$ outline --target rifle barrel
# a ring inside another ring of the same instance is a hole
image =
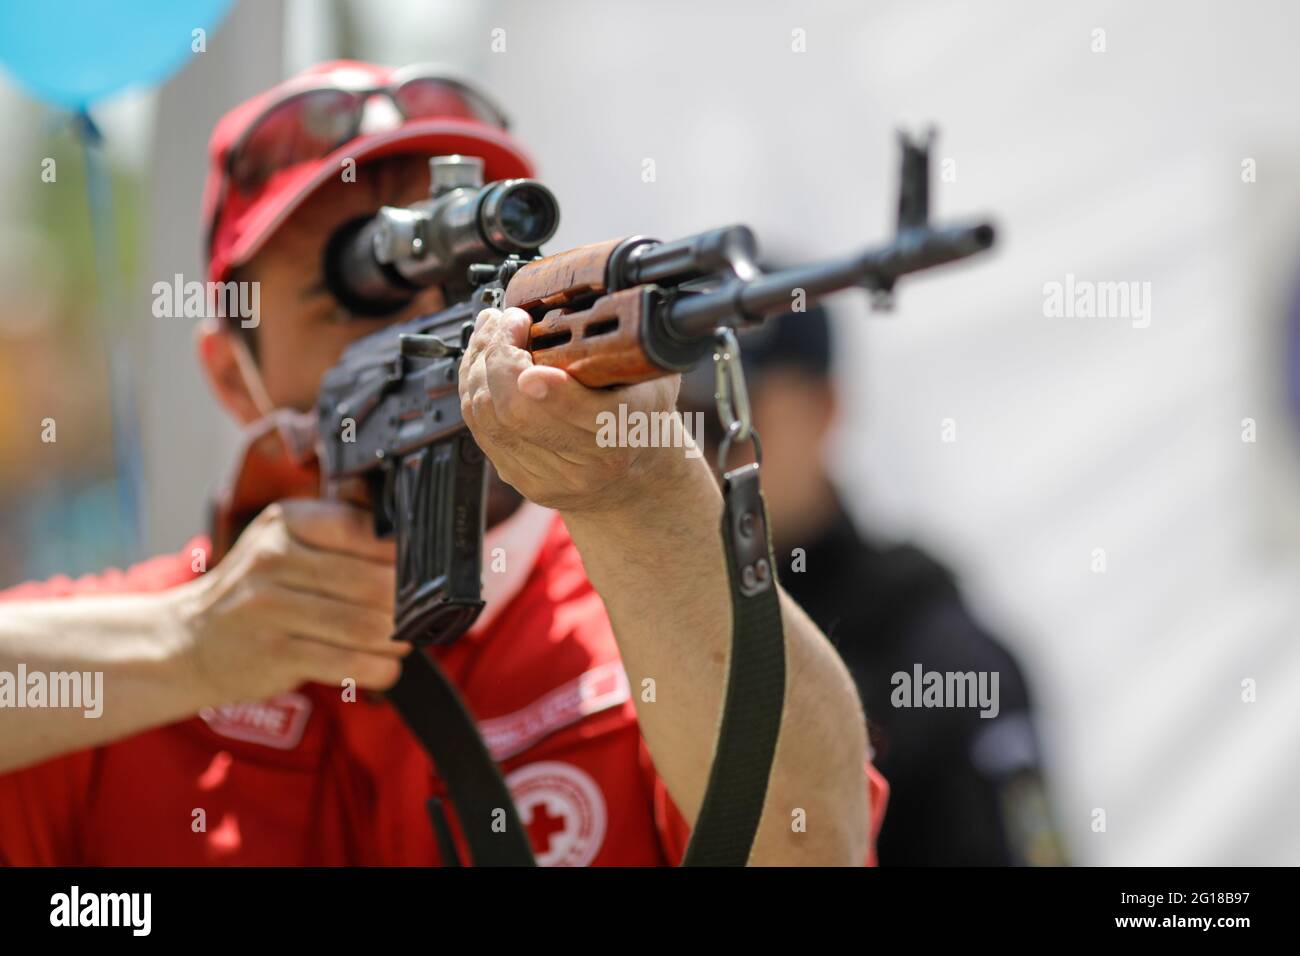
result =
[[[770,273],[748,280],[732,279],[716,290],[681,297],[673,301],[663,321],[671,335],[687,342],[710,336],[717,325],[739,321],[753,324],[790,311],[795,289],[802,290],[809,304],[824,295],[855,286],[871,289],[889,289],[899,276],[964,258],[991,247],[995,230],[989,222],[935,229],[930,227],[903,229],[891,245],[834,260]]]

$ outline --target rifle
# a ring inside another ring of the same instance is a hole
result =
[[[379,315],[403,308],[420,288],[440,283],[457,302],[444,310],[383,329],[351,344],[322,381],[316,415],[319,468],[327,494],[348,479],[361,479],[368,488],[378,535],[397,535],[398,570],[395,637],[420,643],[450,643],[471,626],[481,608],[480,581],[486,462],[461,418],[457,381],[458,362],[480,309],[519,307],[534,316],[529,345],[535,363],[563,368],[584,386],[603,387],[627,385],[687,370],[713,352],[718,327],[745,327],[786,312],[800,290],[809,304],[832,292],[859,286],[874,293],[877,305],[906,274],[967,257],[992,245],[995,230],[986,222],[937,228],[928,224],[928,144],[904,140],[897,234],[892,243],[854,255],[768,274],[757,269],[755,236],[743,224],[719,228],[667,243],[637,235],[588,245],[542,258],[537,250],[558,228],[559,204],[546,186],[530,179],[481,184],[481,161],[470,157],[436,157],[431,162],[431,197],[407,208],[384,207],[374,216],[343,225],[326,246],[326,282],[337,297],[356,314]],[[217,559],[245,522],[271,501],[276,490],[261,482],[252,500],[228,501],[218,514]],[[287,444],[299,465],[309,469],[310,445],[300,425]],[[293,474],[296,492],[311,487],[311,474]]]
[[[466,632],[480,612],[486,461],[462,419],[456,375],[476,317],[483,308],[521,308],[533,318],[528,345],[534,362],[564,369],[582,384],[598,389],[624,386],[687,370],[716,351],[725,365],[733,357],[736,330],[788,312],[796,295],[809,304],[842,288],[865,288],[877,306],[887,302],[898,278],[973,255],[992,246],[995,231],[988,221],[936,227],[929,223],[928,159],[932,135],[916,141],[901,135],[902,163],[896,234],[885,246],[822,262],[765,274],[757,265],[755,236],[745,225],[726,226],[667,243],[635,234],[542,257],[539,249],[559,227],[559,202],[543,184],[526,178],[482,184],[482,161],[461,155],[432,158],[430,197],[405,208],[388,207],[339,227],[325,247],[325,280],[336,298],[358,315],[385,315],[405,307],[422,288],[440,284],[452,305],[436,313],[396,324],[353,342],[323,379],[313,423],[280,418],[255,433],[215,515],[214,548],[218,560],[246,522],[277,497],[319,489],[329,496],[362,484],[379,536],[396,536],[397,586],[394,637],[420,644],[447,644]],[[738,489],[735,509],[729,500],[724,539],[734,580],[733,609],[740,621],[740,601],[766,593],[775,608],[774,580],[755,468],[753,476],[728,473],[728,488]],[[718,401],[732,440],[752,437],[746,414],[736,415],[729,394]]]

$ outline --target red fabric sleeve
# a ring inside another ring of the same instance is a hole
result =
[[[86,818],[81,805],[88,791],[97,750],[91,749],[74,752],[0,775],[0,865],[19,866],[75,865],[81,862],[81,821]],[[195,549],[202,551],[206,562],[207,538],[198,537],[189,542],[182,552],[149,559],[124,570],[112,569],[75,579],[62,575],[43,581],[28,582],[0,591],[0,602],[60,599],[75,596],[158,591],[178,585],[196,576],[192,564]]]
[[[674,803],[665,785],[656,773],[647,748],[642,739],[640,750],[642,771],[646,775],[651,791],[655,826],[668,863],[673,866],[680,866],[690,835],[690,827]],[[866,783],[868,791],[870,822],[870,839],[865,865],[877,866],[876,845],[887,805],[889,789],[887,781],[868,761],[865,766]]]

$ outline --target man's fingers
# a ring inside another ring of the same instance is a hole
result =
[[[460,367],[460,380],[464,381],[477,361],[485,343],[484,339],[480,334],[484,324],[501,314],[500,310],[492,309],[483,309],[477,315],[475,321],[474,332],[467,343],[465,351],[462,356]]]
[[[594,435],[599,427],[600,412],[616,409],[620,403],[626,404],[626,389],[613,389],[598,392],[584,386],[562,369],[544,366],[533,366],[518,376],[518,389],[539,412]]]
[[[522,349],[526,349],[532,324],[531,316],[522,309],[512,307],[488,317],[484,322],[484,327],[490,328],[497,341]]]
[[[557,367],[533,364],[521,373],[518,382],[521,391],[530,398],[539,402],[548,398],[553,391],[566,388],[577,384],[565,370]]]
[[[518,436],[509,435],[511,426],[520,424],[515,418],[520,409],[511,397],[519,398],[514,382],[520,372],[531,364],[531,358],[519,343],[526,343],[530,320],[523,310],[511,309],[503,313],[496,310],[484,310],[480,315],[481,322],[461,367],[460,391],[463,417],[476,434],[489,436],[508,446],[517,444]]]
[[[395,684],[401,672],[401,660],[395,657],[344,649],[307,639],[297,639],[289,642],[296,665],[314,682],[337,687],[347,680],[354,680],[359,687],[370,690],[386,690]]]
[[[307,546],[328,551],[340,552],[376,562],[391,563],[395,558],[395,543],[377,538],[374,533],[372,516],[368,511],[340,502],[316,499],[290,499],[268,507],[272,520],[281,519],[293,539]]]
[[[285,554],[277,558],[268,570],[272,579],[290,589],[318,594],[374,609],[391,616],[395,600],[396,574],[394,566],[346,554],[317,550],[291,540]]]
[[[632,416],[647,413],[656,436],[671,428],[678,381],[672,376],[619,389],[588,389],[561,368],[536,366],[527,346],[533,322],[523,310],[482,310],[461,365],[459,387],[463,418],[502,479],[533,500],[557,507],[585,502],[593,496],[608,495],[641,459],[640,445],[624,440],[621,431],[613,443],[603,436],[612,419],[621,423],[623,410]]]
[[[491,398],[496,419],[507,427],[517,428],[526,425],[530,416],[537,416],[533,401],[519,390],[519,379],[522,372],[531,367],[531,359],[526,351],[512,345],[499,343],[486,348],[482,356],[483,378],[481,384],[476,382],[480,388],[486,388]]]
[[[316,594],[274,585],[258,596],[257,620],[275,628],[343,648],[366,651],[392,657],[402,657],[410,648],[409,643],[392,641],[392,619],[389,613]]]
[[[548,415],[593,435],[600,430],[603,415],[617,418],[619,406],[625,406],[628,414],[642,412],[648,415],[675,407],[679,376],[671,375],[630,386],[614,389],[595,390],[584,386],[562,369],[543,366],[531,366],[518,376],[518,387],[521,393],[533,399],[533,404]]]
[[[460,372],[463,379],[478,361],[483,351],[491,345],[507,345],[522,349],[526,348],[532,320],[527,313],[517,308],[511,308],[504,311],[496,309],[481,309],[475,321],[475,330],[462,357]]]

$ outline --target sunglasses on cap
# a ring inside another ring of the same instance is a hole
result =
[[[290,83],[254,117],[227,151],[222,185],[208,239],[209,250],[229,188],[251,195],[263,186],[277,171],[302,163],[322,159],[360,134],[368,102],[375,96],[385,96],[405,120],[444,118],[472,119],[505,131],[510,127],[506,115],[490,98],[463,81],[444,74],[429,66],[410,66],[395,71],[387,82],[377,86],[365,72],[346,69],[303,78],[301,83]]]
[[[441,74],[428,67],[407,67],[394,73],[389,82],[376,86],[362,73],[345,69],[304,79],[302,87],[286,89],[252,120],[227,152],[226,173],[232,185],[246,193],[256,191],[279,169],[324,157],[360,134],[367,101],[378,94],[386,97],[406,120],[448,117],[472,119],[506,130],[510,124],[501,109],[482,93],[462,81]]]

